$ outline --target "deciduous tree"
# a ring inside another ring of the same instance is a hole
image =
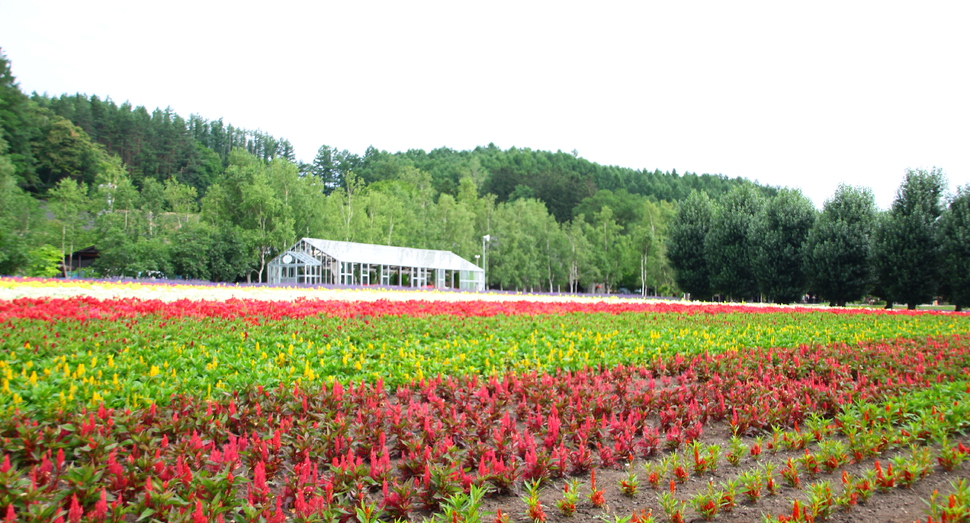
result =
[[[946,182],[943,172],[937,168],[930,171],[920,169],[907,171],[890,210],[878,223],[875,240],[875,261],[881,287],[885,292],[887,302],[906,303],[909,309],[915,309],[917,305],[932,300],[939,286],[940,266],[940,241],[937,222],[943,211],[942,197]]]
[[[713,222],[715,213],[715,204],[705,192],[693,191],[680,206],[670,225],[667,241],[667,256],[675,272],[675,277],[678,287],[696,299],[709,300],[713,294],[711,283],[711,272],[705,252],[705,241]]]
[[[256,267],[257,279],[261,281],[266,264],[274,255],[284,249],[295,240],[294,221],[291,209],[282,203],[286,195],[277,192],[280,176],[296,176],[297,166],[282,159],[275,159],[267,162],[241,149],[231,152],[229,165],[220,182],[210,188],[203,203],[203,218],[219,227],[230,226],[242,232],[250,248],[253,263]]]
[[[87,209],[91,204],[86,194],[88,189],[82,182],[67,178],[62,178],[50,192],[49,200],[53,213],[61,231],[61,248],[62,256],[67,260],[69,264],[73,264],[73,259],[71,255],[75,249],[75,243],[84,224]]]
[[[587,286],[600,277],[597,269],[592,262],[593,254],[593,248],[585,234],[584,217],[580,216],[563,225],[562,231],[567,242],[565,252],[566,256],[567,278],[570,292],[578,292],[580,285]]]
[[[667,259],[667,239],[669,225],[676,212],[674,204],[667,202],[656,202],[645,200],[641,203],[642,209],[642,218],[629,226],[629,255],[632,268],[629,272],[637,275],[637,283],[641,289],[641,295],[658,294],[669,295],[675,285],[672,268]]]
[[[712,290],[716,293],[735,299],[756,299],[758,295],[758,287],[754,269],[752,255],[754,243],[749,235],[750,228],[763,205],[763,198],[753,185],[741,185],[735,187],[720,200],[704,245],[706,259],[711,272],[710,278]]]
[[[811,202],[797,190],[783,189],[775,196],[769,199],[756,217],[749,230],[749,236],[753,244],[753,265],[759,288],[768,300],[778,303],[791,303],[800,299],[807,289],[807,278],[804,272],[804,250],[809,231],[815,220],[816,212]]]
[[[958,311],[970,305],[970,185],[966,185],[959,188],[940,219],[940,236],[942,244],[942,265],[941,280],[945,294],[955,306]]]
[[[197,191],[195,187],[187,185],[181,183],[172,176],[164,182],[164,197],[169,208],[175,215],[177,223],[180,228],[187,219],[188,215],[197,211]]]
[[[611,292],[617,282],[624,277],[627,266],[624,262],[629,246],[629,238],[621,234],[622,226],[616,222],[612,209],[608,206],[604,206],[599,212],[594,213],[592,222],[585,225],[584,230],[592,248],[591,253],[591,259],[601,277],[607,293]]]
[[[869,189],[857,188],[843,184],[839,186],[833,197],[825,202],[822,211],[809,231],[805,251],[805,273],[809,281],[809,289],[833,304],[843,306],[849,301],[861,299],[869,290],[874,282],[874,272],[872,256],[872,239],[876,218],[876,209],[873,194]]]

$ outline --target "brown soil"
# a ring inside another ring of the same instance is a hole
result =
[[[686,523],[704,521],[690,505],[691,496],[707,489],[710,481],[716,484],[731,479],[761,463],[772,462],[777,465],[776,475],[777,495],[769,496],[766,492],[755,504],[745,502],[739,491],[737,498],[738,505],[729,512],[720,512],[713,521],[727,523],[760,522],[764,515],[791,515],[792,499],[805,503],[809,496],[806,485],[823,480],[829,481],[836,497],[842,492],[841,474],[843,469],[854,475],[861,475],[862,470],[872,468],[877,458],[868,459],[858,464],[850,464],[829,474],[822,472],[812,478],[799,467],[802,486],[798,489],[787,487],[780,475],[780,470],[789,458],[801,457],[805,451],[779,451],[775,453],[766,450],[756,459],[746,455],[735,468],[722,457],[716,471],[690,477],[685,483],[677,484],[676,497],[689,503],[684,514]],[[622,469],[597,469],[597,487],[605,491],[606,508],[596,508],[589,501],[590,475],[579,476],[582,488],[575,515],[564,517],[555,506],[562,497],[564,480],[549,481],[542,489],[541,502],[549,522],[570,523],[585,521],[614,521],[614,517],[627,517],[636,512],[647,511],[652,513],[658,523],[669,521],[658,503],[659,491],[653,490],[647,482],[642,460],[633,465],[639,477],[639,491],[632,497],[623,495],[618,483],[627,476]],[[943,496],[953,491],[951,484],[962,478],[970,481],[970,459],[951,472],[946,472],[937,463],[932,473],[908,488],[896,487],[887,492],[875,492],[869,500],[853,507],[848,511],[838,510],[825,521],[836,522],[883,523],[904,523],[923,522],[927,520],[927,502],[936,489]],[[486,523],[491,523],[494,513],[499,509],[516,523],[532,523],[525,514],[526,506],[519,491],[516,495],[486,498],[482,505]],[[720,445],[723,457],[729,449],[727,428],[707,425],[702,443]],[[889,459],[905,450],[897,448],[877,457],[885,468]],[[662,482],[662,488],[669,488],[670,474]],[[668,454],[664,452],[650,460],[658,460]],[[965,435],[959,441],[970,443]],[[749,446],[754,439],[744,438]]]

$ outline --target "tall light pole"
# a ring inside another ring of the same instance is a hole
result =
[[[487,273],[487,258],[486,243],[491,241],[491,235],[486,235],[482,237],[482,257],[483,279],[483,290],[487,288],[487,279],[486,277]]]

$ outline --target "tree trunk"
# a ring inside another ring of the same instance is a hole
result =
[[[647,281],[647,256],[646,252],[641,258],[640,270],[641,274],[641,297],[645,298],[647,294],[647,290],[648,286]]]
[[[66,280],[69,268],[63,261],[66,256],[66,225],[62,225],[62,262],[61,264],[63,269],[63,276]]]
[[[73,271],[73,261],[74,243],[74,239],[72,234],[72,239],[70,242],[69,246],[70,250],[69,259],[69,266]]]
[[[916,310],[918,304],[916,303],[907,303],[907,309],[910,310]]]

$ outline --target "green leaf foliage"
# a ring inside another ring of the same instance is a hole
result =
[[[706,193],[694,191],[681,205],[670,225],[670,232],[667,244],[667,255],[676,273],[676,282],[681,289],[695,298],[705,300],[710,298],[713,293],[710,278],[711,272],[705,252],[705,241],[713,222],[715,214],[715,204]]]
[[[59,266],[63,259],[61,251],[49,244],[46,244],[28,253],[29,263],[27,269],[27,276],[36,277],[49,278],[57,276],[60,272]]]
[[[753,185],[741,185],[734,188],[720,200],[715,213],[715,218],[704,242],[705,257],[711,270],[710,278],[712,290],[716,293],[737,300],[756,300],[759,294],[758,283],[754,271],[752,255],[755,243],[749,234],[750,229],[764,204],[764,199]]]
[[[17,274],[23,271],[29,260],[28,253],[43,222],[37,202],[17,185],[16,168],[10,155],[6,154],[8,149],[5,140],[0,136],[0,274]]]
[[[809,231],[815,220],[816,212],[810,200],[795,190],[783,189],[774,197],[769,199],[750,226],[749,235],[753,245],[753,265],[760,290],[770,301],[778,303],[791,303],[797,301],[804,295],[807,288],[807,277],[803,269],[804,250]]]
[[[939,226],[943,260],[941,276],[942,289],[959,310],[970,305],[970,186],[964,186],[959,189],[940,219]]]
[[[874,275],[872,265],[872,236],[876,218],[876,206],[871,190],[852,187],[844,184],[839,186],[833,197],[826,201],[822,211],[809,231],[806,241],[804,260],[810,291],[835,304],[844,306],[846,302],[862,299],[874,283]]]
[[[940,254],[941,248],[937,223],[943,211],[942,196],[946,183],[942,170],[934,169],[930,171],[909,169],[898,191],[890,211],[879,219],[875,239],[875,263],[882,289],[888,302],[893,301],[906,304],[912,310],[919,304],[931,301],[938,289],[940,276]]]
[[[33,182],[36,178],[34,170],[34,162],[31,143],[34,132],[28,97],[21,91],[12,72],[11,65],[0,48],[0,137],[7,147],[8,161],[13,170],[13,175],[21,181]]]

